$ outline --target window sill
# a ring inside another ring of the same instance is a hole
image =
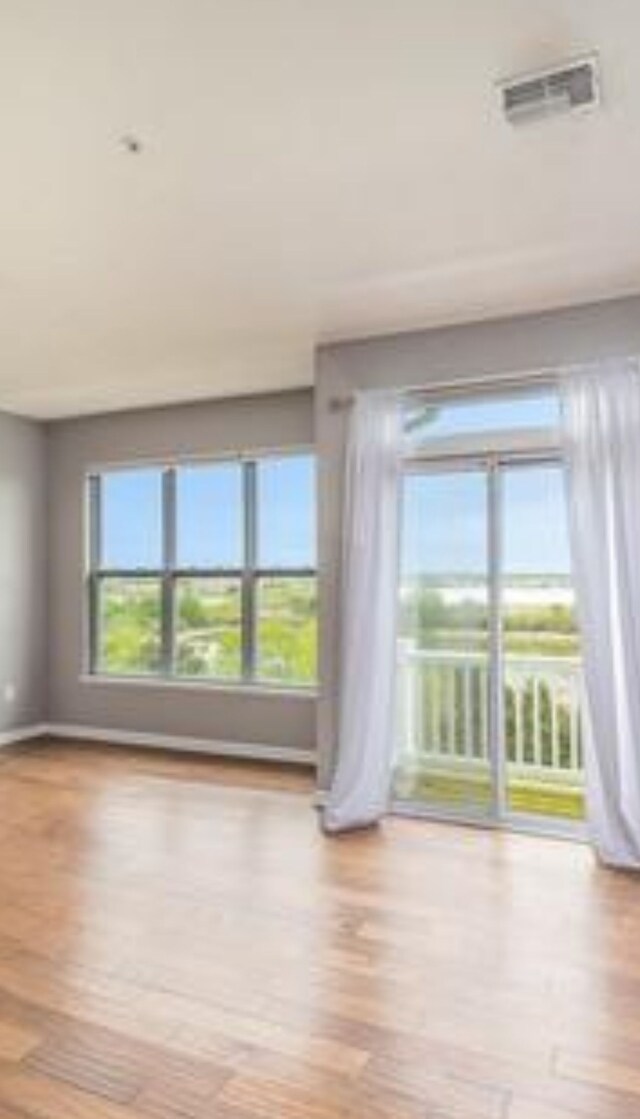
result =
[[[95,686],[118,687],[131,687],[155,690],[169,690],[226,693],[238,695],[309,700],[314,701],[318,698],[318,689],[312,686],[288,687],[275,684],[232,682],[204,680],[182,679],[163,677],[129,676],[83,673],[78,678],[80,683]]]

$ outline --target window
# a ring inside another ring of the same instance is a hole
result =
[[[89,479],[90,556],[88,581],[89,591],[90,669],[95,674],[261,683],[290,687],[314,685],[317,674],[317,640],[315,510],[315,467],[310,455],[295,455],[135,469],[118,469],[92,474]]]
[[[419,452],[437,454],[447,451],[451,446],[464,451],[476,448],[483,451],[489,450],[495,442],[511,446],[515,434],[521,439],[528,436],[533,445],[539,445],[542,434],[556,442],[559,425],[559,402],[557,392],[545,385],[520,388],[509,392],[491,391],[479,396],[439,399],[420,396],[408,400],[404,415],[405,443],[409,454]]]

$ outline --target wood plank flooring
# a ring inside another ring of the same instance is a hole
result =
[[[586,846],[396,819],[377,832],[330,840],[321,836],[310,804],[311,778],[294,770],[103,747],[52,742],[0,753],[0,1119],[559,1119],[640,1119],[640,880],[598,868]]]

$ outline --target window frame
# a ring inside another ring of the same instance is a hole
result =
[[[309,458],[317,472],[315,449],[307,445],[292,448],[228,455],[205,455],[169,460],[138,460],[91,466],[85,474],[86,547],[85,582],[86,625],[85,630],[84,678],[97,682],[136,683],[238,690],[314,693],[318,686],[318,676],[311,682],[277,680],[258,675],[258,600],[260,581],[270,579],[311,579],[318,583],[318,564],[291,566],[260,565],[258,558],[259,507],[258,478],[260,463],[270,459]],[[180,467],[237,465],[241,472],[241,563],[237,566],[184,566],[177,563],[177,473]],[[241,670],[238,676],[196,676],[178,673],[176,665],[177,589],[181,579],[238,579],[241,606],[240,635]],[[155,468],[161,473],[161,501],[162,565],[157,568],[142,567],[118,568],[101,566],[102,536],[102,477],[109,474]],[[100,602],[101,586],[109,578],[158,580],[161,588],[160,645],[160,669],[128,673],[110,671],[100,664],[101,618]],[[312,497],[317,506],[317,473]]]
[[[588,829],[584,820],[538,815],[511,808],[504,796],[506,789],[502,673],[504,652],[501,608],[503,564],[503,470],[511,468],[537,466],[561,466],[563,462],[562,440],[559,426],[540,426],[480,431],[436,438],[416,448],[405,444],[401,464],[402,485],[409,475],[425,475],[477,469],[487,471],[487,499],[487,602],[492,623],[488,633],[487,660],[493,679],[489,687],[489,759],[494,787],[492,808],[485,814],[432,803],[393,797],[392,810],[399,815],[466,824],[583,841]],[[527,398],[545,391],[559,392],[558,378],[547,374],[528,379],[497,379],[484,386],[459,384],[448,389],[422,390],[410,395],[429,403],[444,404],[459,400],[484,402],[506,396]]]
[[[533,456],[541,454],[556,455],[561,452],[561,436],[559,427],[540,425],[512,428],[484,429],[474,432],[466,432],[435,437],[415,446],[406,437],[402,456],[404,467],[410,469],[430,461],[451,461],[460,459],[483,458],[487,455]],[[422,401],[426,405],[485,404],[489,401],[533,397],[547,393],[558,393],[558,380],[556,376],[540,375],[526,379],[497,379],[485,385],[459,383],[447,389],[423,389],[407,396],[404,401]]]

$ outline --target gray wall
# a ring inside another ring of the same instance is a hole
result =
[[[427,386],[430,382],[462,380],[482,376],[514,374],[640,352],[640,298],[636,297],[573,309],[321,347],[317,355],[315,409],[320,492],[319,530],[321,589],[321,685],[318,712],[320,783],[326,784],[335,752],[339,662],[339,595],[343,461],[348,409],[335,406],[334,400],[348,397],[358,387],[398,388]]]
[[[46,561],[44,432],[38,424],[0,413],[0,732],[40,722],[45,718],[46,698],[46,603],[45,599]]]
[[[315,700],[313,696],[268,695],[207,686],[186,688],[83,680],[83,499],[85,474],[90,467],[102,464],[168,457],[227,453],[313,445],[313,404],[310,390],[273,395],[146,410],[56,422],[48,425],[49,571],[49,718],[51,722],[120,730],[266,744],[307,749],[315,747]]]

